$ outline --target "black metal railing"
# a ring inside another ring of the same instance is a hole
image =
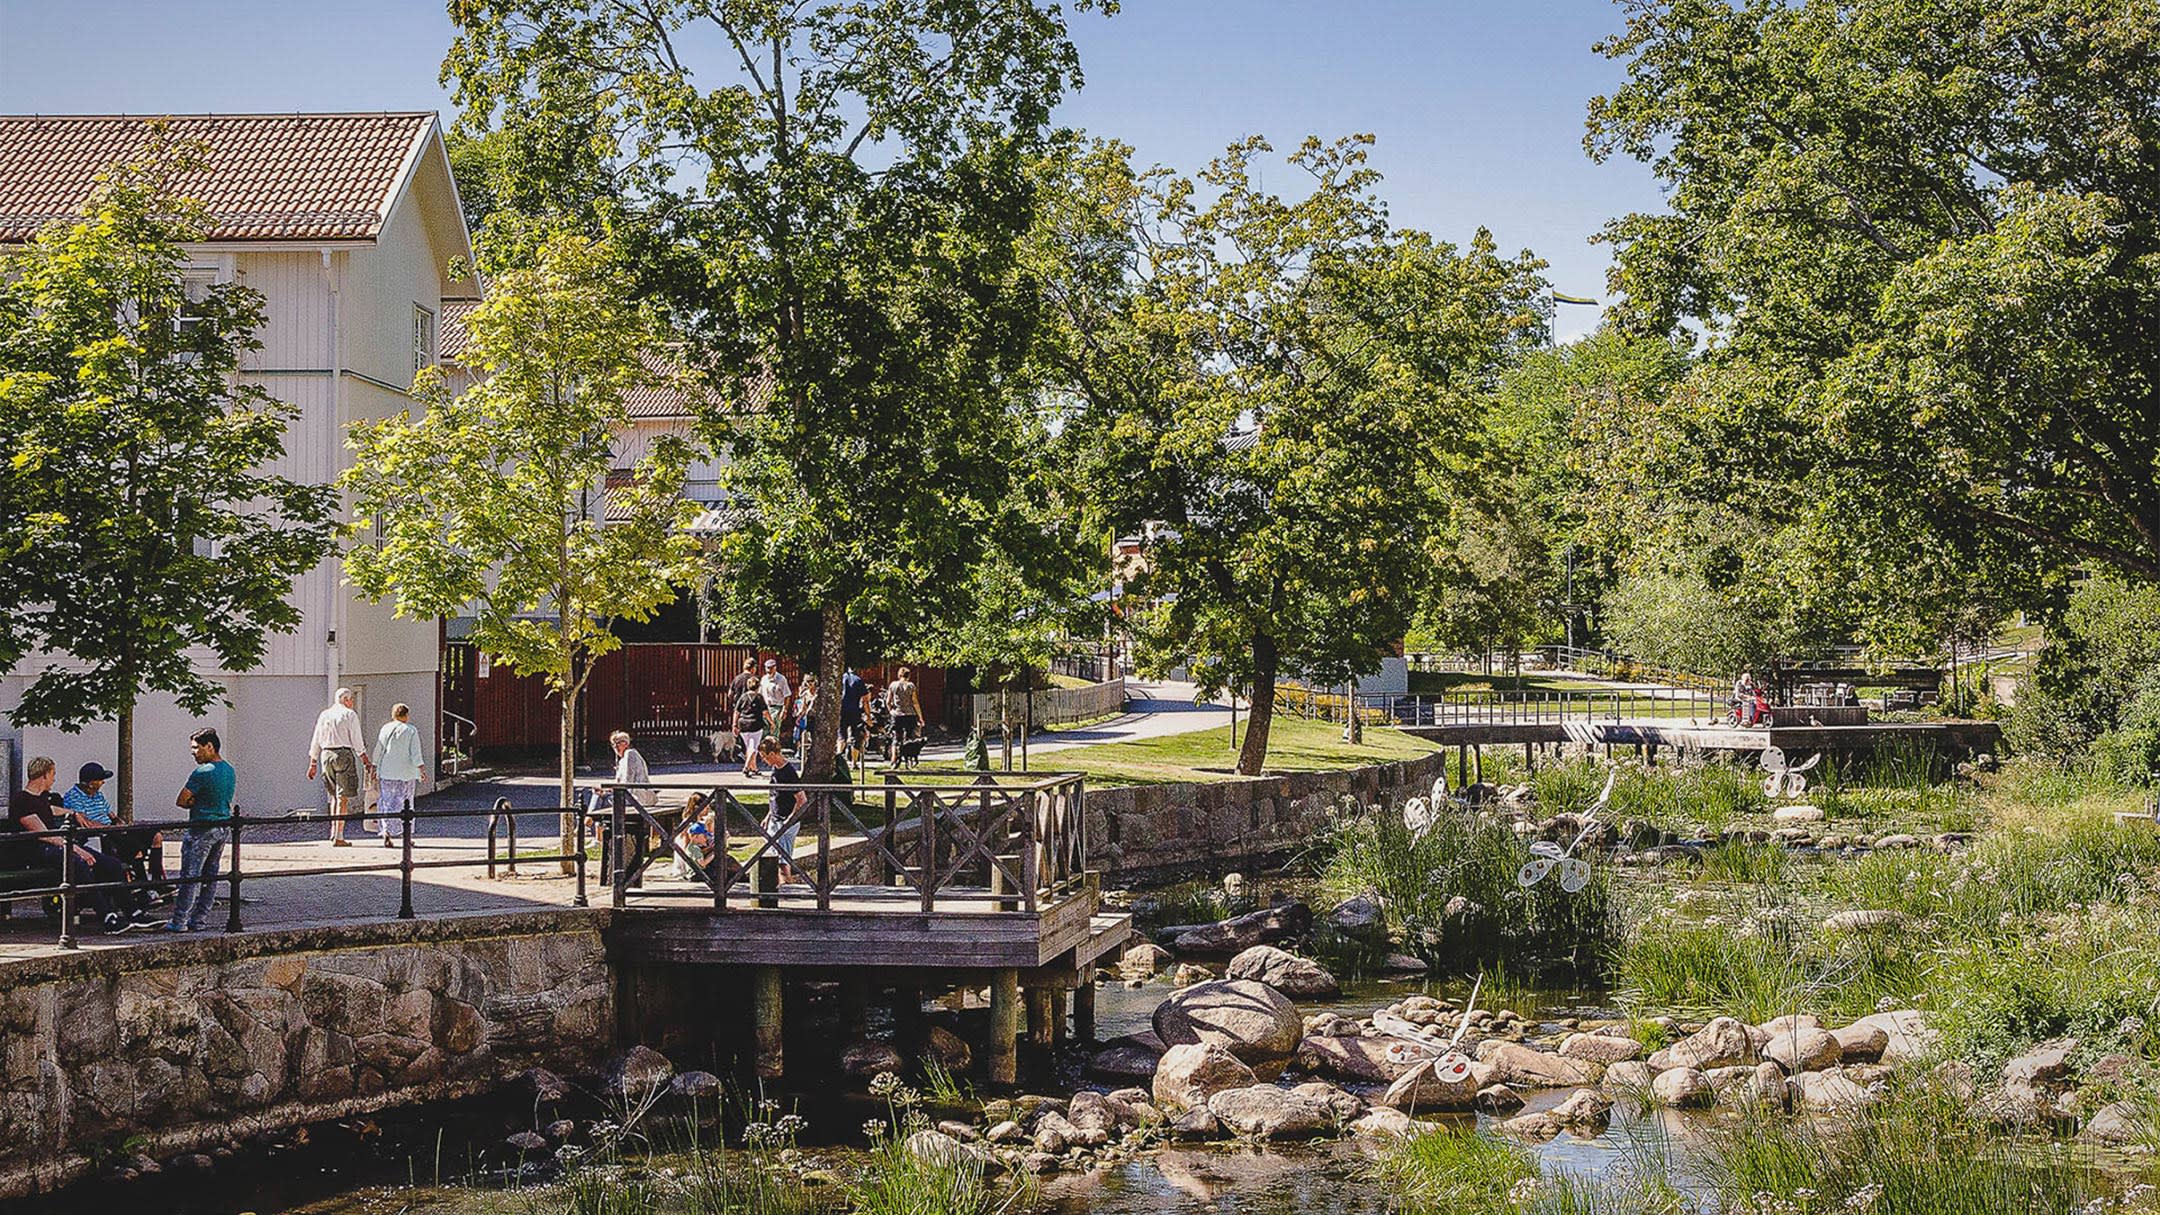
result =
[[[515,808],[504,797],[488,810],[420,810],[409,804],[392,820],[399,823],[402,840],[396,860],[282,868],[252,874],[245,869],[243,846],[251,832],[286,834],[295,826],[361,822],[381,817],[367,813],[254,816],[237,812],[227,819],[199,823],[186,820],[137,820],[127,824],[87,827],[69,818],[56,828],[0,834],[0,846],[41,840],[59,845],[61,856],[57,865],[45,860],[14,872],[54,872],[56,879],[47,885],[0,889],[0,902],[50,898],[59,903],[58,945],[75,949],[77,920],[85,898],[108,892],[125,903],[140,903],[142,894],[203,885],[226,886],[226,933],[242,931],[243,889],[264,881],[395,872],[401,881],[396,919],[414,919],[413,876],[419,872],[455,868],[484,869],[491,878],[504,860],[513,874],[518,864],[571,862],[579,882],[575,906],[585,906],[585,850],[518,857],[516,819],[529,815],[562,816],[561,807]],[[91,839],[161,832],[176,835],[191,830],[211,830],[225,835],[220,873],[214,877],[146,876],[114,881],[81,881],[78,851]],[[420,859],[414,857],[413,826],[420,822],[486,818],[486,855]],[[508,854],[498,853],[498,830],[508,823]],[[581,820],[579,839],[586,833]]]
[[[1730,705],[1728,696],[1698,688],[1645,686],[1633,688],[1483,690],[1428,694],[1360,694],[1328,693],[1291,684],[1277,687],[1275,705],[1278,712],[1319,720],[1342,722],[1354,711],[1362,724],[1388,726],[1502,725],[1691,718],[1705,723],[1723,720]]]

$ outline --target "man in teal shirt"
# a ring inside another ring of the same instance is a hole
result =
[[[189,824],[183,839],[180,887],[175,899],[172,919],[164,926],[164,932],[200,932],[212,905],[225,837],[225,824],[231,820],[236,777],[233,767],[220,756],[221,742],[215,730],[205,728],[191,736],[191,750],[197,764],[177,798],[176,805],[189,811]]]

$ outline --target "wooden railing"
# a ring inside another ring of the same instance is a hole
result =
[[[715,914],[774,908],[849,910],[932,912],[942,903],[989,903],[998,910],[1034,912],[1085,882],[1087,863],[1083,781],[1077,773],[1040,776],[984,772],[971,778],[915,781],[890,773],[883,784],[805,784],[788,787],[798,795],[791,812],[776,814],[767,795],[753,800],[744,789],[678,783],[606,786],[602,873],[617,908],[643,901],[690,898],[708,901]],[[641,803],[661,790],[703,793],[714,813],[717,847],[707,864],[677,843],[683,822]],[[695,881],[679,886],[645,886],[643,879],[652,864],[677,860],[694,870]],[[736,856],[730,845],[737,839],[750,841],[748,855]],[[780,882],[782,864],[793,870],[794,882]],[[728,902],[742,893],[750,896],[747,906]]]
[[[1729,698],[1709,690],[1667,687],[1564,689],[1488,690],[1427,694],[1360,694],[1324,693],[1292,685],[1277,687],[1275,705],[1277,712],[1340,723],[1354,710],[1361,724],[1382,726],[1503,725],[1574,721],[1617,721],[1640,718],[1690,718],[1707,722],[1724,718]]]

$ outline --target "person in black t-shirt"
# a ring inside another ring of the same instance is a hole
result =
[[[792,859],[800,822],[789,823],[804,795],[793,787],[803,783],[797,767],[785,758],[784,748],[778,739],[769,735],[762,741],[760,759],[772,768],[770,803],[763,825],[764,832],[777,840],[776,851],[780,861],[780,882],[791,885],[796,879]]]
[[[55,764],[48,756],[32,757],[25,766],[25,787],[10,794],[8,830],[15,832],[40,832],[59,829],[66,812],[50,792],[55,778]],[[126,867],[116,858],[75,845],[72,879],[82,885],[126,882]],[[108,933],[119,933],[135,925],[133,914],[122,909],[130,900],[119,890],[95,890],[84,892]],[[62,868],[68,850],[61,839],[47,837],[13,842],[20,851],[11,851],[10,862]]]

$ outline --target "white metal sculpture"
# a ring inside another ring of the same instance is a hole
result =
[[[1822,756],[1819,752],[1800,764],[1792,764],[1780,747],[1772,746],[1765,749],[1761,758],[1761,766],[1767,774],[1763,783],[1764,794],[1771,799],[1798,798],[1804,794],[1808,786],[1806,774],[1820,763]]]
[[[1543,880],[1556,869],[1560,872],[1560,887],[1570,894],[1579,892],[1589,884],[1591,872],[1588,862],[1572,854],[1597,826],[1599,816],[1608,806],[1618,771],[1613,768],[1598,799],[1588,812],[1578,833],[1564,848],[1552,841],[1538,840],[1529,847],[1533,858],[1519,869],[1517,877],[1518,886],[1526,890]]]
[[[1463,1009],[1453,1038],[1443,1045],[1424,1036],[1417,1025],[1384,1012],[1377,1012],[1373,1019],[1374,1029],[1391,1040],[1384,1054],[1390,1063],[1399,1066],[1430,1061],[1435,1075],[1442,1080],[1461,1082],[1470,1077],[1471,1060],[1458,1049],[1467,1033],[1482,984],[1480,974]]]

